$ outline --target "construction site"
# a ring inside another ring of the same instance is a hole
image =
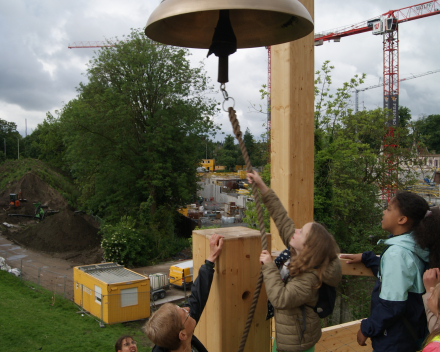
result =
[[[194,203],[184,205],[176,210],[190,221],[191,246],[181,256],[193,260],[161,263],[161,267],[128,269],[117,263],[105,263],[100,235],[101,219],[70,206],[67,197],[32,170],[4,186],[0,194],[0,257],[5,257],[21,279],[37,282],[37,289],[41,286],[74,300],[82,314],[96,317],[100,327],[126,321],[147,319],[163,298],[177,302],[182,301],[182,294],[175,295],[166,293],[174,285],[187,296],[187,288],[193,283],[210,252],[210,236],[221,234],[224,238],[223,254],[216,263],[216,274],[204,314],[193,332],[210,351],[222,351],[239,348],[248,352],[273,350],[276,333],[274,319],[266,319],[268,295],[265,289],[260,291],[263,280],[263,262],[258,260],[264,249],[272,261],[287,247],[272,220],[269,234],[265,233],[263,216],[259,216],[258,224],[250,224],[245,213],[251,204],[260,210],[255,186],[247,183],[245,167],[240,166],[228,173],[212,159],[204,159],[198,168],[198,189]],[[263,28],[258,39],[241,38],[239,30],[228,55],[219,54],[219,83],[225,102],[230,103],[224,84],[229,81],[227,57],[239,48],[265,46],[268,50],[267,138],[271,167],[271,187],[298,229],[315,220],[314,195],[315,190],[314,51],[326,41],[340,42],[343,37],[369,32],[383,37],[383,84],[356,90],[356,113],[358,113],[358,92],[382,86],[383,107],[389,109],[382,139],[378,142],[382,151],[379,157],[384,163],[384,177],[375,198],[388,205],[397,192],[400,178],[399,159],[392,154],[399,146],[398,132],[399,82],[438,72],[431,72],[399,80],[399,44],[398,29],[401,24],[440,13],[439,1],[434,1],[389,11],[362,22],[321,33],[313,33],[314,0],[303,0],[302,5],[306,14],[304,18],[297,13],[280,12],[283,25],[277,27],[303,26],[296,35],[283,37],[284,33]],[[322,336],[313,347],[315,351],[363,351],[372,349],[372,338],[357,344],[356,335],[361,328],[361,321],[370,315],[370,296],[377,277],[371,269],[358,262],[351,264],[336,256],[333,260],[340,264],[342,281],[336,286],[333,310],[320,321],[319,330]],[[419,194],[429,202],[429,206],[438,206],[440,199],[440,173],[437,168],[439,160],[426,160],[426,169],[420,169],[425,179],[405,189]],[[194,34],[185,40],[180,38],[181,33],[167,32],[158,26],[170,20],[166,17],[145,27],[146,36],[153,31],[153,41],[176,46],[208,48],[192,41]],[[222,108],[227,111],[248,170],[252,170],[233,107]],[[229,23],[229,10],[215,8]],[[202,43],[211,43],[212,32]],[[303,303],[304,331],[306,327],[305,308]],[[160,8],[173,3],[161,1]],[[244,331],[244,343],[240,342],[240,333]],[[179,38],[168,42],[166,36]],[[354,236],[344,240],[357,242]],[[258,9],[267,16],[268,9]],[[371,235],[371,244],[378,239]],[[214,11],[204,9],[198,14]]]

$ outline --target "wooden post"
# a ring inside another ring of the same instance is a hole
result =
[[[305,38],[292,42],[271,47],[271,75],[272,79],[271,86],[271,187],[278,196],[298,228],[313,220],[314,168],[314,34],[313,32]],[[285,250],[284,245],[278,235],[275,224],[271,221],[272,245],[272,250]],[[299,0],[306,8],[314,19],[314,0]]]
[[[234,227],[193,231],[193,245],[194,277],[197,277],[199,269],[209,255],[209,237],[215,233],[225,236],[222,254],[215,264],[215,273],[208,301],[194,334],[210,352],[237,351],[239,346],[260,271],[259,257],[261,252],[261,241],[259,231],[254,230],[239,226]],[[244,352],[256,351],[267,352],[270,348],[270,323],[265,320],[267,307],[267,298],[266,291],[263,284]],[[267,240],[270,248],[271,237],[269,234]]]

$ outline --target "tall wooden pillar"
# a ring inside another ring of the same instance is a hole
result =
[[[314,169],[314,34],[313,32],[305,38],[292,42],[271,47],[271,187],[279,197],[298,229],[313,219]],[[278,235],[275,225],[271,220],[272,250],[284,250],[284,245]],[[314,0],[299,0],[306,8],[314,19]]]
[[[260,232],[240,226],[236,227],[193,231],[193,244],[194,278],[197,277],[199,269],[209,255],[209,237],[215,233],[225,236],[223,251],[216,263],[214,276],[209,297],[203,313],[194,334],[210,352],[237,351],[239,346],[260,271],[259,257],[261,252],[261,245]],[[267,297],[265,288],[263,284],[244,352],[266,352],[270,350],[270,322],[265,320],[267,308]],[[267,235],[268,246],[270,251],[271,236]]]

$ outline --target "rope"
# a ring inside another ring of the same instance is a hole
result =
[[[247,338],[253,318],[261,289],[263,281],[263,275],[261,270],[260,273],[255,290],[248,316],[239,347],[238,352],[243,352]],[[239,146],[245,162],[247,172],[252,174],[252,168],[248,154],[244,143],[242,139],[242,132],[241,134],[239,123],[236,116],[235,111],[231,106],[228,110],[229,114],[229,118],[232,125],[234,134],[239,142]],[[262,246],[262,250],[267,250],[267,238],[266,236],[262,209],[260,203],[260,199],[258,196],[258,189],[254,181],[252,184],[252,191],[255,196],[255,203],[260,231]]]

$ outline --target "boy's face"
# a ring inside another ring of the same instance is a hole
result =
[[[381,222],[383,230],[391,232],[393,235],[397,235],[396,230],[398,231],[399,226],[401,223],[404,216],[400,213],[400,209],[397,207],[396,200],[392,199],[389,203],[387,208],[383,211],[383,217]]]

